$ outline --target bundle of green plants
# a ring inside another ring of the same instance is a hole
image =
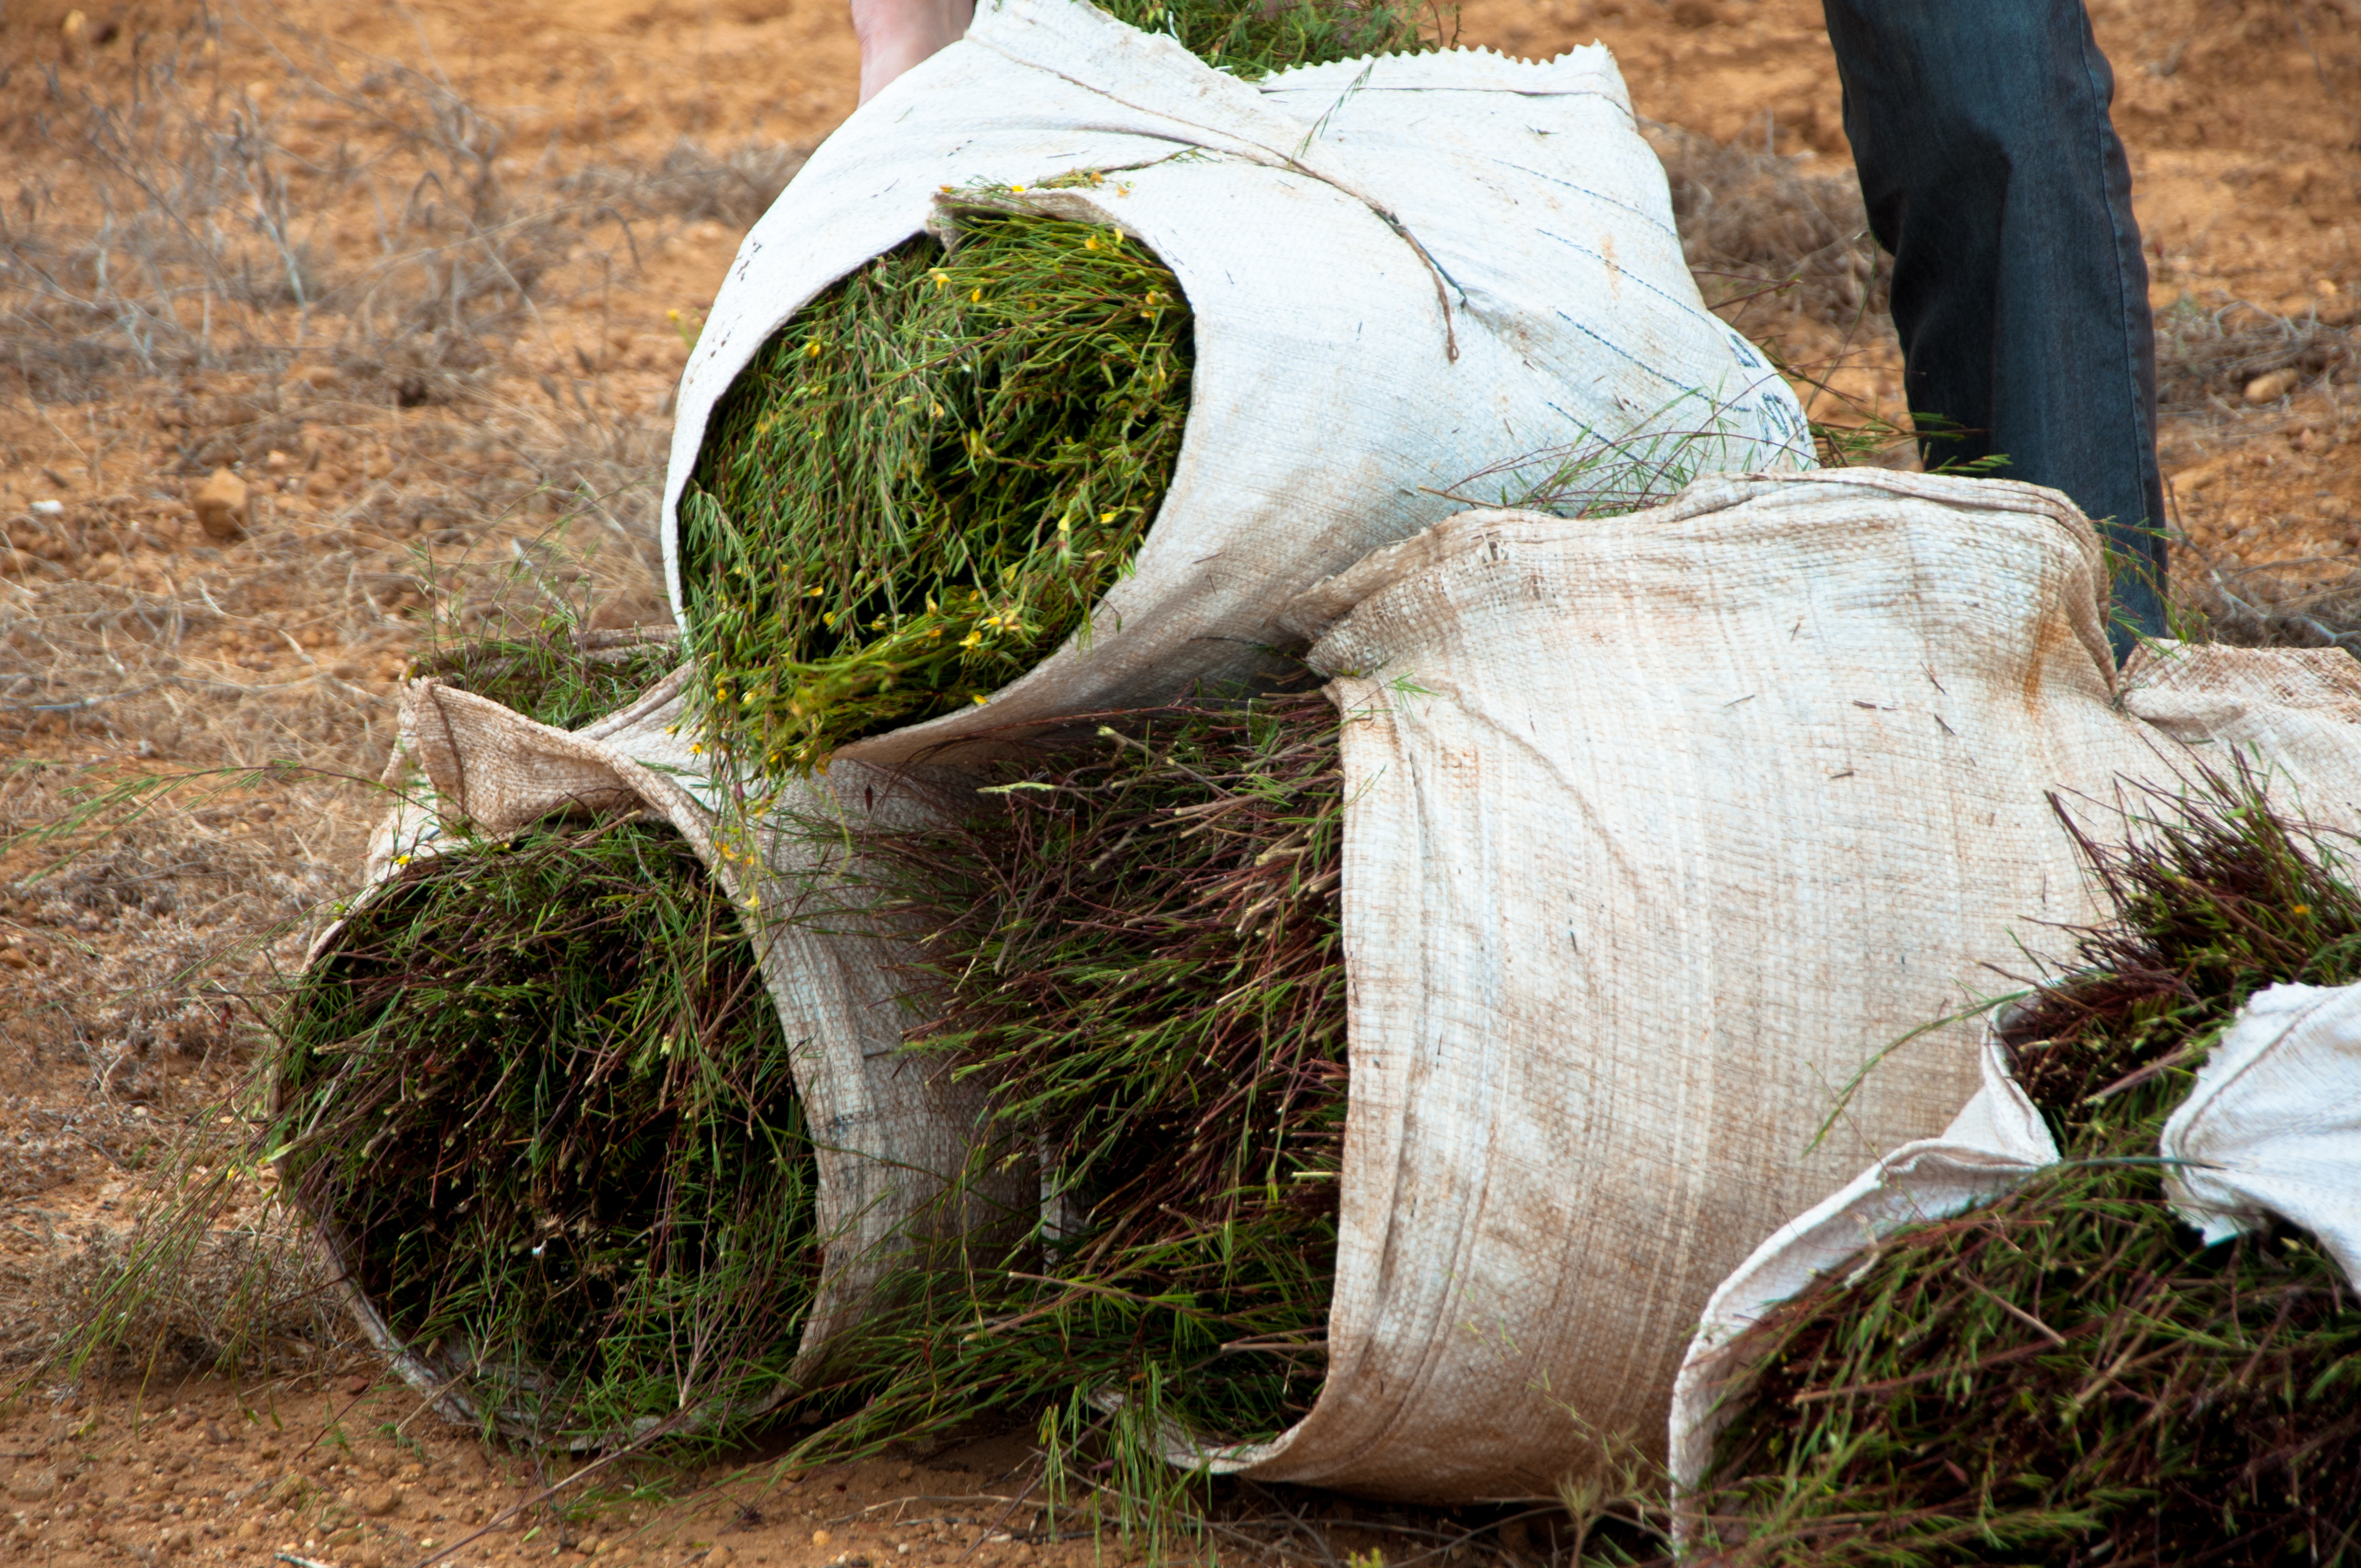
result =
[[[928,237],[912,239],[831,286],[779,330],[719,403],[679,509],[681,577],[708,732],[741,760],[770,771],[809,771],[842,742],[964,707],[1026,671],[1077,630],[1138,548],[1167,488],[1185,426],[1192,356],[1190,313],[1174,277],[1135,240],[1111,228],[978,205],[949,249]]]
[[[490,1426],[538,1441],[581,1444],[656,1433],[724,1431],[783,1397],[819,1269],[816,1169],[784,1037],[736,910],[677,832],[661,824],[611,819],[549,822],[504,840],[473,842],[412,863],[352,912],[282,1008],[268,1140],[285,1192],[316,1223],[346,1276],[394,1335]]]
[[[2125,1565],[2361,1562],[2361,1305],[2312,1238],[2286,1225],[2210,1247],[2168,1207],[2157,1136],[2223,1031],[2253,992],[2276,981],[2343,984],[2361,979],[2361,902],[2332,842],[2283,823],[2244,774],[2169,802],[2123,847],[2082,846],[2114,908],[2110,924],[2081,935],[2075,970],[2043,986],[2002,1025],[2017,1076],[2057,1138],[2063,1160],[2003,1199],[1891,1237],[1769,1314],[1740,1351],[1753,1369],[1728,1396],[1732,1412],[1701,1495],[1705,1560],[1818,1564],[2011,1563]]]
[[[1022,674],[1075,633],[1088,636],[1090,610],[1134,558],[1168,489],[1186,425],[1193,360],[1192,319],[1178,280],[1141,243],[1115,228],[1041,215],[1014,205],[1016,188],[969,192],[953,243],[915,237],[826,289],[774,334],[717,405],[678,509],[681,579],[692,648],[709,677],[697,691],[709,737],[760,772],[809,772],[844,742],[959,709]],[[1269,7],[1257,0],[1116,1],[1113,15],[1172,35],[1208,60],[1246,75],[1369,52],[1425,48],[1424,6],[1312,0]],[[1087,170],[1048,182],[1098,185],[1105,177]]]
[[[1457,8],[1434,3],[1403,5],[1400,0],[1367,0],[1360,5],[1327,0],[1096,0],[1101,9],[1137,28],[1170,35],[1206,62],[1249,81],[1288,68],[1376,54],[1422,52],[1449,38]]]
[[[1316,692],[1281,692],[1234,706],[1193,706],[1109,717],[1086,751],[1003,767],[963,821],[871,841],[866,861],[888,915],[924,936],[911,990],[929,1009],[907,1034],[909,1051],[984,1089],[992,1136],[976,1165],[1038,1170],[1042,1205],[997,1244],[973,1239],[957,1263],[909,1280],[901,1311],[880,1319],[863,1359],[886,1372],[863,1410],[806,1443],[812,1455],[943,1429],[987,1413],[1045,1415],[1053,1453],[1075,1454],[1102,1442],[1147,1496],[1163,1490],[1165,1436],[1225,1442],[1270,1437],[1307,1411],[1324,1377],[1325,1323],[1335,1265],[1337,1190],[1347,1089],[1345,978],[1337,894],[1343,806],[1336,711]]]
[[[492,700],[550,727],[571,730],[621,707],[671,671],[679,659],[676,640],[657,628],[600,632],[553,617],[538,626],[511,632],[443,641],[414,658],[409,672]]]

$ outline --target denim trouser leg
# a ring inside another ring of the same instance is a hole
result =
[[[2162,497],[2156,455],[2154,334],[2125,155],[2108,117],[2114,81],[2080,0],[1823,0],[1844,91],[1844,115],[1874,236],[1894,256],[1893,313],[1904,351],[1908,407],[1961,428],[1961,437],[1922,442],[1927,463],[2005,454],[2004,476],[2061,489],[2095,521],[2120,560],[2114,584],[2115,616],[2148,634],[2163,632],[2164,550]]]

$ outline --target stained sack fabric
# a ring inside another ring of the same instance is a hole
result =
[[[685,664],[627,707],[575,732],[543,726],[495,702],[428,679],[410,683],[402,692],[400,742],[386,776],[399,802],[373,834],[359,905],[393,882],[406,863],[478,837],[501,838],[557,813],[632,813],[672,825],[739,906],[773,1003],[795,1051],[794,1072],[818,1166],[817,1224],[824,1262],[791,1381],[808,1381],[825,1371],[833,1344],[870,1311],[879,1282],[924,1238],[1003,1223],[1034,1196],[1022,1180],[972,1183],[947,1203],[979,1134],[980,1096],[900,1056],[905,948],[877,919],[791,919],[816,901],[846,896],[840,857],[847,836],[813,829],[832,820],[851,828],[917,826],[941,808],[923,777],[842,764],[823,778],[784,784],[772,812],[756,817],[722,797],[684,719],[685,694],[696,667]],[[341,1287],[357,1322],[396,1371],[455,1420],[481,1424],[464,1388],[398,1340],[373,1305],[347,1283]],[[335,947],[341,920],[313,943],[313,959]],[[321,1227],[332,1252],[338,1250],[332,1219]]]
[[[983,0],[970,32],[859,109],[818,150],[741,247],[683,377],[662,513],[668,590],[686,628],[676,510],[717,401],[775,330],[831,282],[923,231],[955,232],[963,187],[1026,187],[1005,203],[1120,228],[1145,242],[1179,278],[1196,322],[1189,426],[1169,491],[1131,572],[1106,594],[1082,633],[983,706],[853,743],[840,754],[874,763],[905,760],[1008,724],[1155,704],[1257,666],[1287,597],[1466,505],[1441,494],[1497,466],[1594,435],[1697,432],[1688,457],[1700,468],[1809,466],[1811,446],[1792,393],[1751,345],[1704,308],[1682,256],[1662,167],[1639,135],[1614,61],[1597,45],[1538,65],[1473,51],[1379,58],[1285,71],[1251,85],[1209,68],[1171,38],[1137,32],[1074,0]],[[1107,171],[1098,185],[1043,191],[1041,182],[1084,170]]]
[[[2068,783],[2154,771],[2172,746],[2115,712],[2103,629],[2104,562],[2090,525],[2059,496],[2026,485],[1856,472],[1701,480],[1667,506],[1609,521],[1474,511],[1374,554],[1289,608],[1345,714],[1344,898],[1352,1076],[1326,1387],[1308,1418],[1269,1443],[1204,1454],[1217,1468],[1411,1499],[1543,1496],[1616,1438],[1660,1454],[1675,1371],[1709,1294],[1767,1232],[1834,1190],[1883,1150],[1938,1133],[1978,1084],[1974,1028],[1920,1026],[1971,1006],[1977,983],[2094,911],[2045,792]],[[1814,1146],[1840,1091],[1860,1076],[1845,1112]]]

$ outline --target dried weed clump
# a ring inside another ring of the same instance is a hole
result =
[[[1648,122],[1642,128],[1665,167],[1686,258],[1710,305],[1735,313],[1764,318],[1784,312],[1843,328],[1861,323],[1873,332],[1891,330],[1886,323],[1888,273],[1880,264],[1857,182],[1849,168],[1821,175],[1795,158],[1719,143],[1680,126]]]
[[[1850,1268],[1817,1282],[1749,1331],[1754,1370],[1729,1395],[1737,1413],[1718,1444],[1703,1505],[1719,1540],[1701,1560],[1825,1564],[2013,1561],[2153,1565],[2288,1561],[2350,1563],[2361,1550],[2361,1302],[2312,1237],[2284,1224],[2211,1248],[2167,1204],[2156,1138],[2223,1030],[2252,992],[2277,981],[2345,985],[2361,978],[2361,905],[2337,847],[2276,819],[2254,780],[2241,774],[2187,802],[2158,797],[2158,817],[2114,849],[2082,839],[2089,864],[2114,906],[2112,923],[2082,936],[2073,968],[2000,1022],[2019,1080],[2044,1115],[2065,1159],[2004,1199],[1886,1239]]]
[[[2196,416],[2238,416],[2323,382],[2361,383],[2361,345],[2352,327],[2322,322],[2316,311],[2305,316],[2286,316],[2235,300],[2211,309],[2186,297],[2158,313],[2156,324],[2159,408],[2165,413]]]

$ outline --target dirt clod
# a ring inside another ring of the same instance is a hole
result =
[[[190,503],[205,535],[221,541],[235,541],[246,538],[249,516],[249,488],[244,480],[225,467],[217,469],[190,496]]]
[[[2244,389],[2244,397],[2246,403],[2259,405],[2276,401],[2293,389],[2300,378],[2300,372],[2293,367],[2285,367],[2252,378]]]

